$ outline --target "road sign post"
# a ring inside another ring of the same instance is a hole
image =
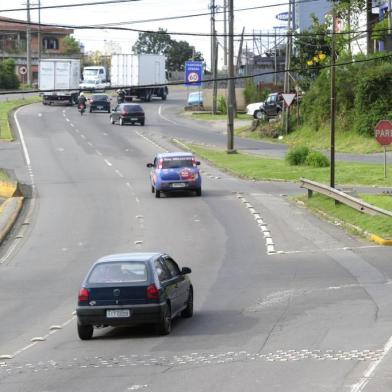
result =
[[[388,120],[381,120],[376,126],[374,131],[376,140],[378,141],[378,143],[384,147],[384,178],[388,177],[387,176],[387,164],[386,147],[392,143],[392,122]]]

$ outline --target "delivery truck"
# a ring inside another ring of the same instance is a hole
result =
[[[76,59],[41,59],[39,63],[39,89],[42,93],[44,105],[56,103],[61,103],[71,105],[77,102],[77,99],[79,94],[80,72],[80,60]]]
[[[111,87],[115,89],[122,89],[125,93],[125,100],[130,101],[133,97],[138,98],[144,101],[151,101],[152,97],[158,97],[166,101],[168,91],[166,73],[166,59],[164,55],[148,54],[113,54],[111,57],[111,65],[110,69],[111,81]]]

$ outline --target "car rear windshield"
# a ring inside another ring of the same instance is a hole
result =
[[[97,264],[89,275],[88,280],[88,284],[103,283],[130,283],[145,282],[147,279],[147,270],[145,262],[114,262],[112,263],[105,263]]]
[[[192,157],[186,158],[188,157],[178,157],[174,158],[164,158],[162,164],[162,168],[166,169],[171,168],[181,168],[186,167],[190,168],[194,166],[193,163]]]
[[[94,95],[90,98],[93,100],[101,101],[105,101],[109,98],[105,95]]]
[[[142,112],[143,110],[141,106],[137,105],[128,105],[123,107],[123,110],[128,113],[137,112]]]

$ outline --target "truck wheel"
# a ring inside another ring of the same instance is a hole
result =
[[[162,100],[165,101],[167,98],[167,94],[165,90],[164,90],[161,95]]]

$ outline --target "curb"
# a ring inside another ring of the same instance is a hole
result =
[[[22,197],[11,197],[4,202],[0,207],[1,211],[0,216],[0,244],[2,243],[12,228],[23,206],[23,202],[24,198]]]
[[[369,239],[374,242],[375,242],[380,245],[391,246],[392,246],[392,239],[383,239],[383,238],[378,236],[374,234],[370,234]]]

